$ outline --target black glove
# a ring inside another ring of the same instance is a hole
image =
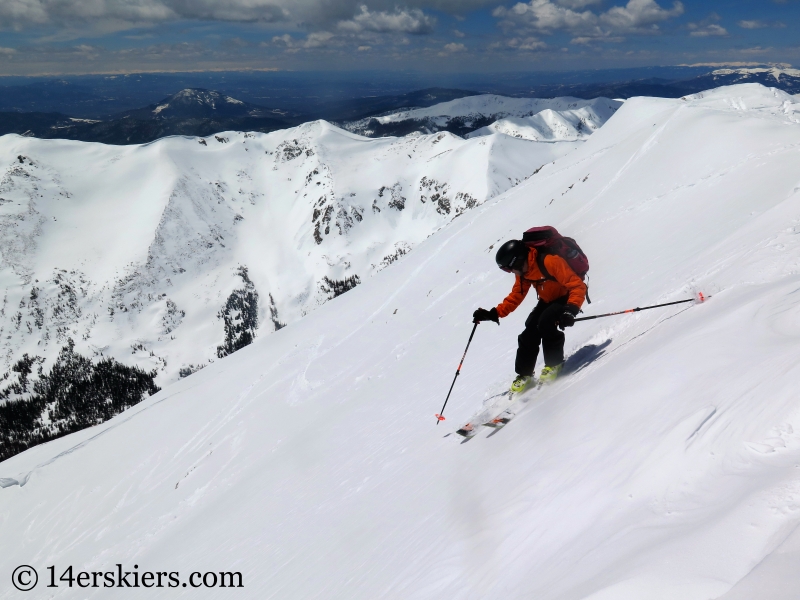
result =
[[[482,308],[478,308],[473,314],[473,322],[476,323],[483,321],[495,321],[499,326],[499,318],[496,307],[490,310],[486,310]]]
[[[574,325],[576,315],[580,312],[579,308],[568,303],[565,307],[564,311],[558,320],[558,326],[563,330]]]

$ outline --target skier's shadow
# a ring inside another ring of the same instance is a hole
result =
[[[575,373],[581,370],[605,354],[605,349],[611,344],[612,340],[608,339],[601,344],[588,344],[580,348],[571,355],[565,361],[561,375],[566,375]]]

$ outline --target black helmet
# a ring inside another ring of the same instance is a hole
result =
[[[502,245],[498,250],[496,254],[496,262],[499,268],[507,271],[516,270],[521,270],[524,260],[528,257],[529,250],[528,246],[523,242],[519,240],[509,240]]]

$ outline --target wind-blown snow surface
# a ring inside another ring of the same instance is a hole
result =
[[[754,85],[725,88],[684,100],[634,98],[580,148],[504,195],[465,215],[419,245],[407,258],[292,325],[177,383],[103,425],[31,449],[0,464],[0,572],[9,574],[17,565],[111,571],[117,562],[155,572],[242,571],[245,588],[234,593],[247,598],[680,599],[736,598],[765,572],[773,588],[796,581],[796,536],[786,541],[800,522],[800,397],[800,128],[791,96]],[[480,324],[442,424],[434,423],[469,333],[473,308],[497,303],[511,287],[511,278],[495,269],[493,256],[497,243],[540,224],[551,224],[578,240],[591,259],[591,314],[684,298],[697,288],[713,296],[708,302],[577,324],[567,335],[572,373],[530,400],[506,429],[462,443],[451,432],[489,396],[509,384],[517,335],[533,303],[532,298],[500,325]],[[113,590],[46,589],[41,585],[27,597],[114,598]],[[118,597],[150,597],[153,591],[124,589]],[[192,590],[192,597],[221,597],[221,590]],[[792,597],[765,589],[759,600]],[[2,598],[20,593],[6,584]]]
[[[231,293],[247,284],[236,272],[245,266],[259,299],[257,337],[296,320],[332,296],[327,280],[366,279],[395,261],[453,218],[518,184],[543,165],[575,149],[578,143],[538,144],[499,136],[467,141],[447,133],[412,138],[369,140],[320,121],[268,134],[225,133],[205,139],[173,137],[146,145],[121,147],[7,136],[0,139],[0,279],[3,297],[0,309],[0,354],[6,370],[25,353],[52,360],[70,336],[85,356],[103,355],[150,370],[157,367],[161,386],[177,379],[179,369],[189,370],[214,359],[224,337],[223,320],[217,316]]]

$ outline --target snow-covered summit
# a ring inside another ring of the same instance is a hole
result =
[[[797,97],[775,88],[768,88],[756,83],[730,85],[687,96],[681,99],[693,106],[719,110],[731,110],[750,117],[761,115],[768,118],[782,120],[792,123],[800,123],[800,104]]]
[[[720,100],[633,98],[577,150],[429,237],[404,259],[294,324],[160,392],[112,421],[38,447],[0,464],[0,572],[11,573],[21,563],[103,572],[138,564],[139,572],[171,570],[186,581],[192,571],[241,571],[245,597],[374,599],[379,598],[674,600],[790,598],[797,588],[800,498],[800,183],[796,167],[800,150],[800,127],[779,114],[738,105],[738,97],[754,98],[752,89],[731,88],[710,94]],[[490,438],[487,431],[463,445],[451,432],[489,396],[505,389],[512,375],[515,343],[533,300],[501,323],[479,325],[442,424],[434,421],[470,332],[472,310],[500,301],[512,284],[492,260],[498,243],[543,223],[577,239],[591,260],[589,315],[689,297],[697,289],[712,295],[708,302],[579,323],[567,332],[570,374],[521,405],[516,419]],[[41,588],[62,598],[104,597],[103,590]],[[125,598],[152,597],[152,589],[125,589]],[[196,589],[191,595],[218,598],[220,589]],[[776,97],[763,87],[763,105]]]

